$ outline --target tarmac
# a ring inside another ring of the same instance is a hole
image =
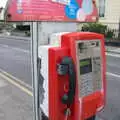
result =
[[[33,107],[32,96],[31,96],[26,93],[22,91],[25,90],[21,88],[24,86],[22,86],[17,83],[13,81],[12,80],[1,73],[0,74],[0,120],[33,120]]]

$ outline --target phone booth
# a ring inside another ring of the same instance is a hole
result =
[[[33,96],[33,106],[34,120],[95,120],[96,113],[104,107],[105,103],[106,80],[105,75],[106,70],[105,61],[105,56],[104,39],[103,35],[95,33],[85,32],[78,32],[78,22],[96,22],[98,19],[98,15],[97,4],[96,0],[46,0],[9,0],[7,4],[6,9],[5,17],[6,21],[15,22],[30,22],[31,28],[31,58],[32,76]]]
[[[104,39],[103,35],[87,32],[74,32],[72,33],[65,33],[61,34],[61,33],[54,34],[51,36],[50,43],[49,45],[41,46],[39,47],[38,52],[39,57],[41,60],[41,74],[44,78],[44,82],[43,86],[45,91],[43,103],[41,106],[43,113],[47,116],[49,120],[93,120],[92,118],[96,115],[97,111],[101,110],[104,106],[105,100],[105,69],[106,71],[105,64],[105,58]]]

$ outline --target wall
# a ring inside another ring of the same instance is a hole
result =
[[[5,10],[4,7],[0,13],[0,21],[3,21],[4,19],[4,14]]]
[[[99,21],[103,23],[108,24],[108,26],[112,27],[110,28],[118,29],[119,25],[118,25],[120,18],[120,0],[106,0],[105,5],[105,17],[104,18],[100,18]]]

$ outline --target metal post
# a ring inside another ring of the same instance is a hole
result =
[[[31,25],[31,39],[32,37],[31,44],[31,59],[32,73],[32,78],[33,92],[33,103],[34,101],[33,105],[34,119],[35,120],[41,120],[41,112],[39,108],[39,90],[38,77],[37,66],[38,52],[38,22],[32,22]]]
[[[118,26],[119,24],[118,33],[118,39],[120,39],[120,19],[119,17],[119,21]]]

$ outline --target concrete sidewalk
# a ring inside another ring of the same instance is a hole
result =
[[[0,72],[0,120],[33,120],[33,114],[32,110],[33,112],[32,103],[32,96],[27,95],[26,93],[19,89],[15,86],[8,82],[8,81]],[[14,81],[13,82],[14,84]]]
[[[119,54],[120,54],[120,48],[116,47],[106,46],[106,52],[110,53]]]

